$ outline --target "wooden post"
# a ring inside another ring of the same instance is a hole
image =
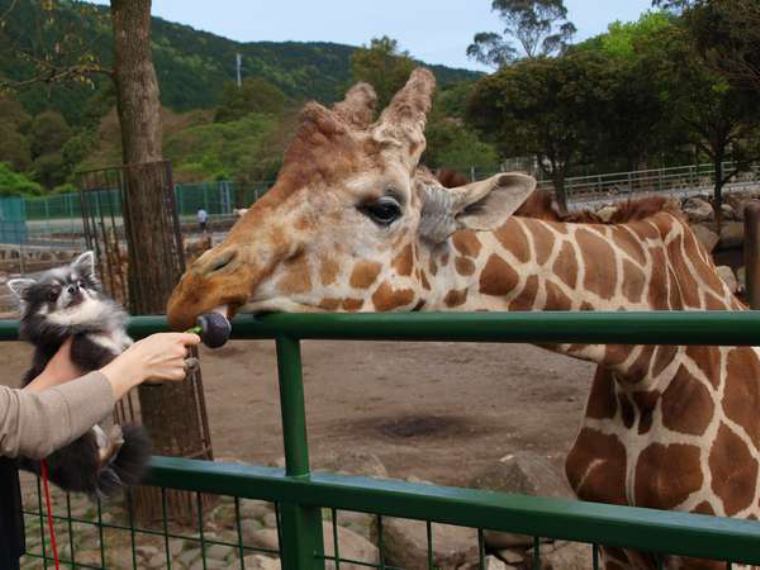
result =
[[[755,200],[750,202],[745,206],[744,215],[745,238],[744,239],[744,253],[747,301],[751,309],[756,310],[760,309],[760,201]]]

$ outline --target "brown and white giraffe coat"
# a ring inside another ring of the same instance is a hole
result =
[[[514,215],[533,194],[536,181],[524,174],[510,173],[455,188],[445,188],[417,165],[425,146],[424,125],[435,83],[430,72],[417,69],[376,123],[370,124],[374,95],[363,83],[351,90],[345,101],[330,110],[313,103],[306,106],[301,126],[289,148],[276,185],[241,218],[224,242],[197,259],[176,287],[168,306],[169,319],[178,329],[191,325],[198,314],[222,305],[235,310],[338,311],[439,310],[452,311],[601,310],[744,310],[717,275],[714,265],[684,220],[666,207],[649,216],[631,215],[625,223],[604,225]],[[567,475],[578,496],[586,500],[750,518],[760,515],[760,384],[760,362],[755,348],[675,347],[654,344],[650,346],[561,345],[547,348],[599,363],[581,429],[566,462]],[[609,549],[604,552],[607,568],[653,568],[654,562],[645,555]],[[670,558],[668,568],[719,568],[718,563]]]

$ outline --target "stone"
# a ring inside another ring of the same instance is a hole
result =
[[[359,534],[348,529],[338,526],[339,557],[374,564],[379,563],[379,552],[376,546]],[[279,551],[278,535],[276,529],[263,529],[255,532],[249,537],[245,537],[246,545],[267,550]],[[334,551],[333,546],[333,528],[331,522],[323,522],[324,550],[327,556],[332,556]],[[349,570],[361,570],[362,566],[349,564],[341,564],[340,567]],[[326,566],[330,566],[329,562]]]
[[[338,540],[338,545],[339,555],[341,559],[348,559],[369,564],[378,564],[380,560],[379,552],[378,548],[367,539],[359,534],[347,528],[337,526]],[[333,528],[331,523],[323,523],[323,541],[325,554],[328,556],[334,556],[334,549]],[[359,564],[341,563],[340,568],[350,570],[362,570],[368,568]],[[326,561],[325,567],[329,570],[335,568],[335,564],[330,561]]]
[[[386,468],[377,455],[370,453],[359,451],[348,451],[331,458],[316,462],[317,470],[325,470],[333,472],[380,478],[388,478],[388,473]]]
[[[278,534],[276,529],[266,528],[261,529],[256,529],[248,535],[243,528],[243,533],[244,543],[248,546],[268,550],[279,551],[279,547]]]
[[[172,557],[176,557],[181,553],[185,546],[185,541],[182,539],[178,539],[170,539],[169,546],[170,553]]]
[[[246,570],[281,570],[281,563],[279,559],[265,556],[258,554],[248,555],[243,559]]]
[[[714,250],[720,239],[717,233],[707,226],[703,224],[693,224],[691,228],[699,241],[706,249],[710,253]]]
[[[346,511],[338,511],[337,521],[338,525],[354,531],[361,535],[365,538],[372,541],[377,534],[377,517],[373,515],[365,513]]]
[[[159,553],[159,549],[157,547],[150,545],[141,545],[136,547],[137,554],[145,558],[150,558],[154,556]]]
[[[684,201],[682,208],[688,219],[694,222],[701,222],[714,220],[714,211],[712,205],[707,201],[701,198],[693,197]]]
[[[243,520],[241,523],[241,533],[244,541],[247,541],[255,533],[259,531],[264,528],[262,523],[260,521],[251,519],[252,520]]]
[[[469,487],[517,494],[566,498],[575,498],[564,477],[547,458],[536,453],[522,451],[504,456],[500,460],[478,472],[470,482]],[[520,534],[484,530],[484,538],[486,545],[495,550],[518,546],[530,546],[533,542],[533,537]]]
[[[383,545],[386,564],[410,570],[424,570],[428,568],[428,547],[426,523],[419,521],[394,518],[383,518]],[[452,570],[464,565],[469,566],[478,562],[478,538],[476,529],[440,524],[432,524],[432,545],[433,565],[440,570]]]
[[[166,556],[164,553],[156,554],[156,555],[149,559],[147,564],[149,568],[153,569],[162,568],[166,565]]]
[[[190,566],[194,561],[200,558],[201,554],[201,548],[193,548],[183,551],[176,559],[181,563],[186,566]]]
[[[268,512],[262,519],[264,526],[268,528],[277,528],[278,523],[276,513],[272,512]]]
[[[507,564],[504,561],[493,555],[489,555],[484,558],[483,570],[511,570],[515,568],[515,566]],[[460,566],[457,570],[480,570],[480,565],[479,560],[471,563]]]
[[[721,212],[724,220],[736,220],[737,216],[735,210],[730,204],[724,203],[721,206]]]
[[[731,248],[742,247],[744,240],[744,224],[741,222],[729,222],[731,221],[722,223],[720,235],[720,248]]]
[[[250,518],[257,519],[263,519],[266,514],[274,512],[274,508],[272,503],[249,500],[241,500],[240,505],[240,512],[242,520]]]
[[[207,570],[220,570],[228,568],[227,562],[223,561],[215,560],[207,558],[204,566],[204,561],[201,559],[195,561],[189,568],[189,570],[204,570],[204,568]]]
[[[236,549],[232,546],[217,544],[206,547],[206,554],[207,558],[217,560],[226,560],[230,555],[234,554]]]
[[[552,551],[545,554],[541,553],[541,570],[586,570],[593,567],[593,555],[592,546],[588,544],[567,542],[569,543],[558,543]],[[529,556],[532,556],[532,552],[529,552]]]
[[[718,266],[716,270],[719,276],[723,281],[729,289],[734,295],[738,290],[738,281],[733,271],[730,267],[726,266]]]
[[[525,560],[525,551],[521,551],[512,549],[502,549],[497,551],[497,555],[504,561],[509,564],[517,565],[521,563]]]

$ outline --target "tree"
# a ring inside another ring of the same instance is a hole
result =
[[[752,161],[760,157],[757,146],[757,138],[760,127],[760,115],[755,92],[732,85],[719,73],[708,65],[700,56],[682,20],[663,32],[663,38],[658,44],[658,50],[654,55],[662,64],[662,81],[666,82],[669,90],[668,97],[669,113],[687,129],[691,142],[710,160],[714,168],[713,206],[719,228],[722,220],[722,192],[725,185]],[[734,165],[729,170],[724,170],[724,162],[733,161]]]
[[[278,88],[262,78],[245,78],[239,88],[235,82],[228,82],[224,87],[220,104],[215,114],[214,121],[223,122],[239,119],[250,113],[278,114],[282,111],[287,99],[283,92]]]
[[[653,5],[663,7],[681,15],[684,23],[692,38],[697,51],[706,63],[721,74],[735,86],[752,89],[760,93],[760,3],[752,0],[653,0]]]
[[[576,32],[576,26],[567,20],[567,11],[562,0],[493,0],[491,9],[498,12],[505,25],[502,34],[490,32],[482,32],[475,35],[473,43],[467,49],[468,56],[486,65],[500,68],[518,59],[521,55],[530,59],[562,53]]]
[[[59,152],[72,135],[70,127],[62,115],[56,111],[46,111],[34,117],[31,124],[29,136],[32,155],[35,158],[51,153]]]
[[[371,84],[375,89],[378,97],[377,108],[382,109],[389,103],[392,97],[405,83],[415,66],[414,62],[406,51],[400,51],[397,40],[385,36],[372,39],[369,47],[364,46],[355,50],[351,57],[352,82],[364,81]]]
[[[606,127],[604,109],[609,109],[616,81],[614,68],[609,67],[607,60],[595,52],[579,51],[557,58],[540,58],[523,60],[481,80],[472,95],[468,110],[468,120],[498,146],[504,157],[534,155],[540,168],[553,182],[559,207],[563,210],[567,209],[565,179],[572,166],[593,148],[598,136]]]

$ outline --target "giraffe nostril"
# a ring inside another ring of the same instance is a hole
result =
[[[237,251],[231,250],[221,254],[217,257],[211,260],[210,261],[207,266],[206,273],[210,274],[221,270],[228,266],[237,256]]]

